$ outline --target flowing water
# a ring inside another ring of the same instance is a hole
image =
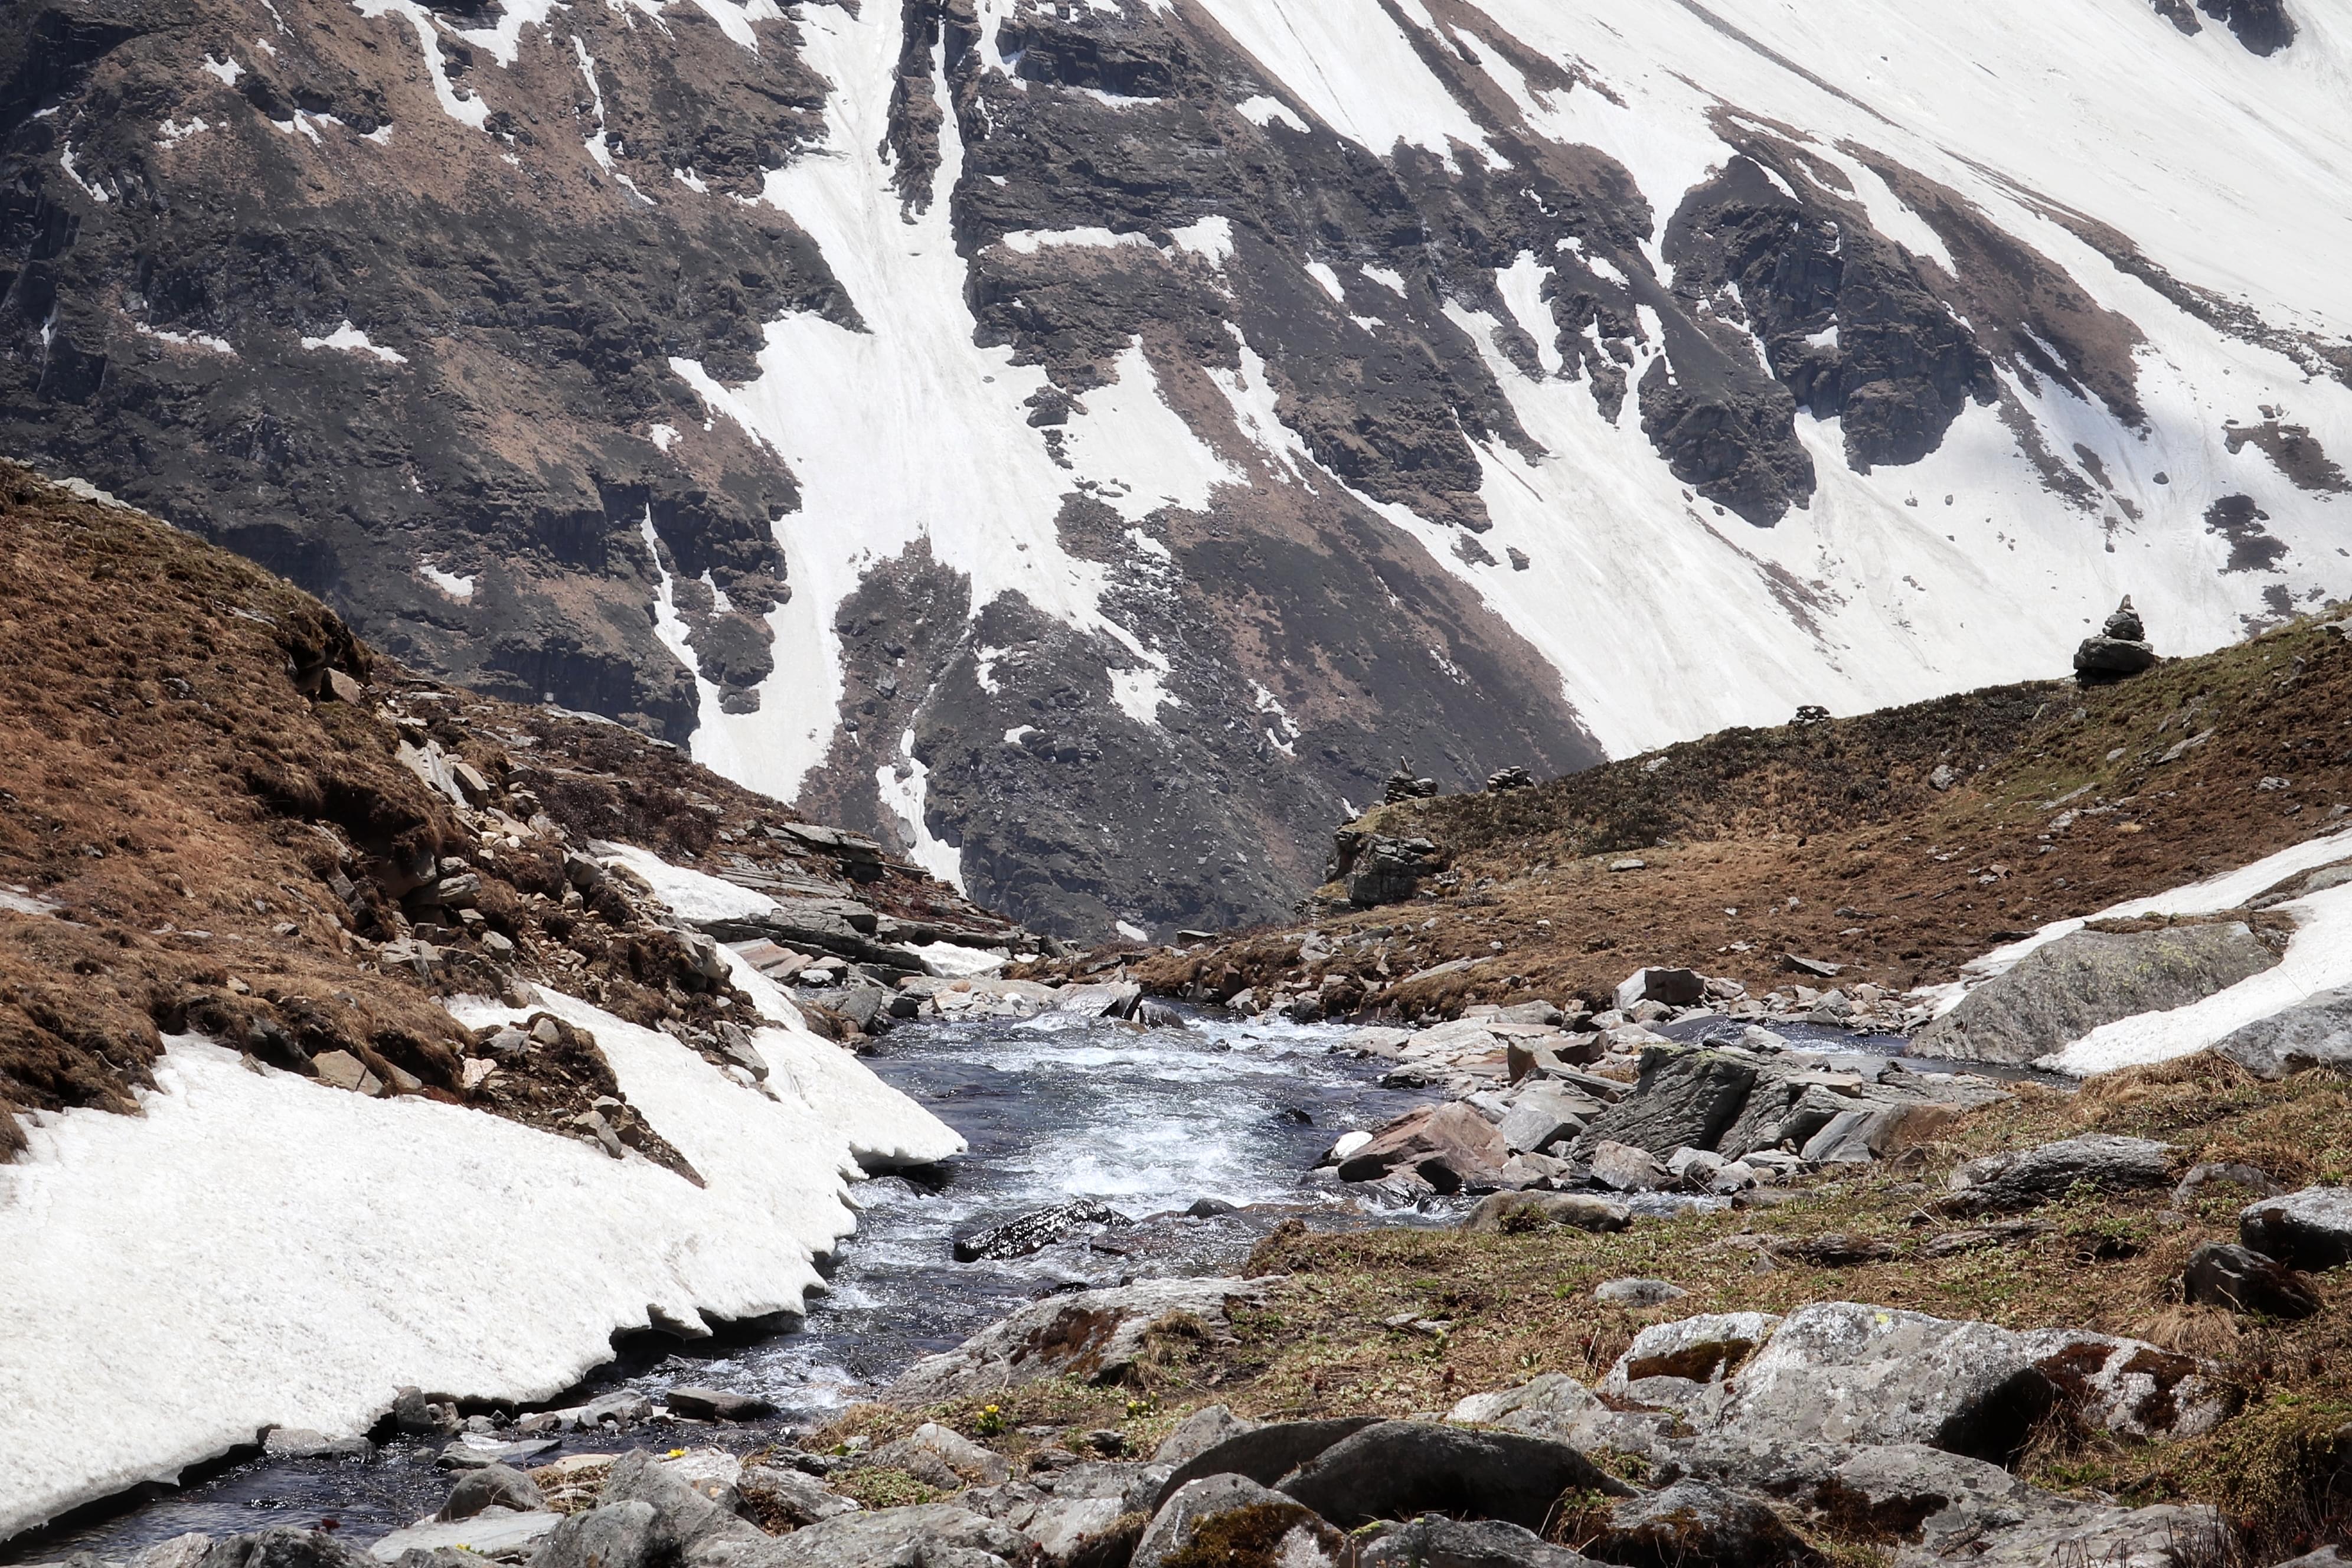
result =
[[[971,1148],[940,1181],[884,1176],[856,1190],[862,1220],[803,1324],[790,1333],[649,1352],[635,1345],[587,1392],[690,1383],[761,1395],[779,1408],[775,1423],[718,1432],[738,1446],[773,1437],[776,1426],[803,1427],[877,1390],[919,1356],[954,1346],[981,1326],[1053,1289],[1151,1276],[1212,1273],[1239,1266],[1259,1237],[1293,1214],[1322,1227],[1411,1220],[1411,1214],[1376,1214],[1306,1173],[1342,1131],[1375,1126],[1431,1096],[1379,1088],[1381,1067],[1345,1051],[1346,1028],[1200,1016],[1185,1030],[1142,1033],[1115,1022],[1051,1015],[1034,1020],[910,1024],[887,1036],[869,1065],[964,1134]],[[5,1561],[39,1561],[90,1550],[113,1558],[188,1531],[222,1534],[280,1524],[315,1527],[331,1519],[347,1540],[369,1542],[437,1508],[451,1479],[431,1468],[441,1443],[393,1442],[372,1463],[253,1460],[76,1528],[18,1542]],[[1012,1262],[955,1264],[950,1248],[960,1234],[1077,1197],[1097,1199],[1141,1224],[1069,1240]],[[714,1429],[662,1427],[650,1434],[572,1437],[553,1454],[619,1447],[711,1441]],[[1198,1220],[1175,1215],[1202,1197],[1234,1205],[1239,1212]]]

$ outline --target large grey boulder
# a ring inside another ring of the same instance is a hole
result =
[[[1920,1443],[1999,1463],[2014,1457],[2040,1416],[2064,1398],[2093,1426],[2144,1439],[2189,1436],[2210,1431],[2235,1410],[2235,1395],[2213,1367],[2140,1342],[2065,1330],[2015,1331],[1993,1325],[1853,1302],[1822,1302],[1790,1312],[1734,1380],[1718,1424],[1725,1432],[1760,1440],[1852,1444]]]
[[[1321,1420],[1270,1424],[1237,1433],[1214,1444],[1178,1466],[1162,1483],[1152,1506],[1154,1512],[1180,1489],[1195,1479],[1220,1474],[1239,1475],[1268,1487],[1350,1436],[1378,1423],[1374,1417],[1345,1417]]]
[[[919,1360],[884,1395],[887,1403],[912,1407],[997,1392],[1053,1375],[1097,1381],[1117,1377],[1132,1364],[1151,1325],[1174,1314],[1189,1315],[1213,1334],[1228,1330],[1228,1302],[1264,1303],[1264,1282],[1228,1279],[1180,1279],[1139,1281],[1129,1286],[1077,1292],[1034,1302],[977,1333],[958,1350]]]
[[[1915,1055],[2015,1065],[2029,1064],[2058,1050],[2099,1026],[2134,1016],[2185,1006],[2273,967],[2280,959],[2243,921],[2219,921],[2127,933],[2080,931],[2039,947],[2004,973],[1975,985],[1954,1008],[1916,1033],[1910,1048]]]
[[[503,1465],[495,1465],[464,1474],[453,1488],[437,1517],[444,1521],[470,1518],[494,1506],[520,1512],[537,1511],[547,1508],[547,1501],[540,1488],[520,1471]]]
[[[1688,968],[1646,967],[1635,972],[1616,988],[1615,999],[1617,1009],[1628,1013],[1643,1001],[1653,1001],[1672,1007],[1692,1006],[1705,999],[1706,983],[1702,975]]]
[[[2241,1241],[2247,1247],[2292,1267],[2316,1271],[2336,1268],[2352,1261],[2352,1187],[2313,1187],[2257,1202],[2242,1211],[2239,1223]]]
[[[1210,1405],[1193,1412],[1170,1432],[1154,1452],[1153,1461],[1173,1467],[1181,1466],[1221,1443],[1257,1429],[1260,1424],[1235,1416],[1224,1405]]]
[[[2047,1568],[2065,1564],[2096,1564],[2100,1568],[2179,1568],[2183,1563],[2242,1560],[2227,1553],[2230,1534],[2227,1524],[2212,1509],[2168,1504],[2135,1510],[2089,1505],[2039,1510],[2019,1523],[1966,1544],[1959,1558],[1974,1568]],[[1904,1568],[1927,1561],[1916,1556],[1904,1561]]]
[[[1565,1373],[1546,1373],[1511,1389],[1471,1395],[1458,1402],[1446,1415],[1449,1421],[1465,1425],[1498,1426],[1566,1439],[1572,1426],[1580,1419],[1608,1408],[1591,1390]]]
[[[2317,1068],[2352,1068],[2352,985],[2315,994],[2294,1005],[2240,1027],[2215,1043],[2215,1051],[2264,1079],[2275,1081],[2295,1073]]]
[[[734,1488],[727,1486],[724,1501],[705,1494],[677,1472],[641,1449],[615,1459],[607,1475],[600,1500],[606,1506],[627,1501],[646,1502],[655,1512],[650,1550],[663,1560],[684,1560],[711,1548],[754,1543],[766,1538],[757,1527],[733,1513]]]
[[[1719,1137],[1736,1121],[1760,1071],[1757,1061],[1717,1051],[1659,1047],[1644,1051],[1636,1084],[1622,1099],[1596,1116],[1571,1147],[1577,1157],[1589,1160],[1603,1142],[1622,1142],[1663,1156],[1685,1146],[1712,1151]]]
[[[2106,1193],[2170,1186],[2175,1151],[2171,1145],[2147,1140],[2107,1134],[2095,1134],[1980,1158],[1959,1166],[1948,1177],[1948,1206],[1961,1212],[1982,1213],[2023,1209],[2063,1197],[2080,1185]]]
[[[1575,1551],[1548,1542],[1528,1530],[1496,1521],[1458,1521],[1433,1514],[1394,1527],[1360,1546],[1359,1568],[1597,1568],[1592,1560]]]
[[[1014,1564],[1024,1562],[1034,1550],[1028,1539],[1011,1525],[950,1502],[845,1514],[733,1552],[724,1559],[728,1568],[985,1568],[992,1563]]]
[[[548,1536],[531,1560],[531,1568],[644,1568],[653,1555],[657,1527],[656,1509],[642,1500],[609,1501],[593,1509],[568,1515]]]
[[[1569,1086],[1553,1080],[1536,1080],[1514,1098],[1497,1130],[1509,1150],[1523,1152],[1538,1152],[1556,1141],[1577,1136],[1605,1110],[1599,1100]]]
[[[1060,1496],[1036,1484],[1016,1482],[970,1490],[956,1500],[967,1507],[1015,1528],[1037,1546],[1040,1563],[1060,1566],[1081,1562],[1119,1561],[1131,1552],[1140,1532],[1140,1518],[1124,1510],[1120,1494]]]
[[[1343,1561],[1345,1539],[1307,1507],[1240,1475],[1207,1476],[1181,1487],[1158,1510],[1135,1550],[1130,1568],[1165,1568],[1181,1559],[1209,1563],[1242,1561],[1234,1547],[1255,1545],[1263,1561],[1287,1568],[1319,1568]]]
[[[1704,1422],[1717,1419],[1728,1394],[1729,1381],[1774,1334],[1782,1321],[1779,1316],[1756,1311],[1725,1314],[1704,1314],[1643,1328],[1604,1376],[1596,1392],[1611,1402],[1668,1409]]]
[[[1425,1512],[1503,1520],[1530,1529],[1542,1529],[1561,1495],[1572,1489],[1622,1498],[1631,1489],[1566,1444],[1517,1433],[1471,1430],[1417,1421],[1389,1421],[1377,1424],[1342,1440],[1281,1480],[1277,1489],[1336,1524],[1351,1529],[1379,1519],[1401,1519]]]

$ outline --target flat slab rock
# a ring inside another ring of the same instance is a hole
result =
[[[1232,1279],[1146,1280],[1124,1287],[1076,1292],[1034,1302],[977,1333],[956,1350],[918,1361],[884,1396],[888,1404],[913,1406],[994,1393],[1053,1375],[1099,1381],[1116,1376],[1133,1363],[1150,1326],[1171,1314],[1188,1314],[1216,1334],[1229,1328],[1228,1303],[1263,1304],[1266,1282]]]
[[[2080,1184],[2108,1192],[2170,1186],[2177,1151],[2171,1145],[2148,1140],[2104,1134],[2095,1134],[1980,1158],[1959,1166],[1948,1177],[1949,1207],[1965,1212],[1990,1212],[2026,1208],[2061,1197]]]
[[[446,1521],[429,1520],[390,1533],[368,1547],[369,1555],[388,1563],[410,1550],[459,1549],[494,1559],[527,1557],[567,1516],[551,1511],[520,1512],[495,1507],[467,1519]]]

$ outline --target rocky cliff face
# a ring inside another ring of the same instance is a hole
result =
[[[0,440],[53,471],[79,473],[295,578],[394,655],[500,695],[605,713],[679,742],[716,770],[877,834],[983,900],[1048,929],[1152,931],[1271,915],[1316,878],[1329,825],[1370,804],[1400,751],[1454,788],[1513,763],[1549,773],[1814,701],[1844,710],[2062,668],[2085,622],[2127,590],[2188,647],[2212,646],[2352,580],[2329,506],[2352,436],[2352,299],[2328,249],[2352,212],[2324,170],[2350,153],[2325,86],[2352,45],[2280,0],[2064,13],[2047,26],[1895,26],[1871,6],[1830,5],[1768,40],[1705,5],[1289,0],[914,0],[852,8],[763,1],[16,0],[0,72]]]

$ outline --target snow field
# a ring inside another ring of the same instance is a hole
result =
[[[704,1177],[702,1189],[634,1153],[618,1163],[583,1143],[424,1099],[369,1100],[247,1061],[201,1037],[172,1037],[136,1118],[87,1110],[26,1119],[30,1152],[0,1170],[0,1536],[243,1445],[269,1425],[362,1432],[389,1406],[398,1384],[510,1402],[551,1398],[608,1357],[614,1330],[797,1311],[820,1279],[814,1263],[856,1227],[846,1193],[866,1165],[929,1163],[961,1152],[963,1140],[840,1048],[814,1036],[774,986],[734,960],[766,1021],[752,1037],[771,1069],[770,1095],[730,1077],[679,1043],[563,994],[541,990],[534,1002],[594,1034],[627,1098]],[[451,1007],[470,1026],[516,1021],[528,1011],[472,998]],[[660,881],[690,905],[712,880],[672,867]]]

